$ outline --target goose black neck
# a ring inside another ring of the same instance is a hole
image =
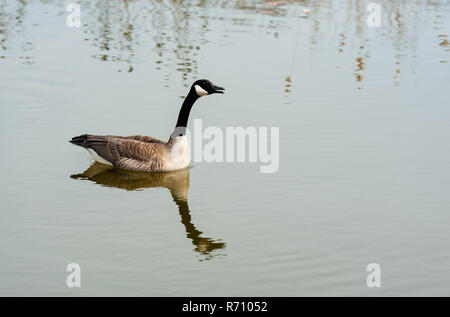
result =
[[[185,99],[181,107],[176,125],[174,132],[174,133],[178,134],[175,136],[184,135],[185,133],[191,109],[193,105],[198,98],[198,96],[193,89],[191,89]]]

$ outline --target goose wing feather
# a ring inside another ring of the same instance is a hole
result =
[[[163,141],[159,140],[159,139],[147,136],[140,135],[126,136],[117,136],[109,135],[105,137],[117,138],[133,140],[151,143],[166,143]]]
[[[99,156],[112,163],[115,167],[128,170],[140,170],[151,171],[158,170],[164,163],[164,157],[167,152],[166,143],[155,138],[140,136],[124,137],[88,135],[86,142],[86,146],[94,150]]]

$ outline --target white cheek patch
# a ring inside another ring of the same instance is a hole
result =
[[[208,95],[208,92],[198,85],[195,85],[195,88],[197,95],[201,96]]]

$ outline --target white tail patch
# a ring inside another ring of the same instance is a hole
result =
[[[100,156],[93,150],[88,148],[86,148],[86,149],[95,161],[109,166],[113,166],[112,163],[111,163]]]
[[[195,85],[195,88],[197,95],[202,96],[210,94],[200,86],[199,85]]]

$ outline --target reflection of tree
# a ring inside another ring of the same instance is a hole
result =
[[[443,2],[430,1],[384,0],[377,1],[382,10],[382,27],[375,32],[366,25],[367,14],[366,9],[368,2],[364,0],[317,1],[307,0],[245,0],[237,1],[199,0],[195,2],[183,0],[116,0],[112,1],[94,0],[80,0],[82,11],[82,27],[85,34],[85,39],[98,49],[93,58],[115,66],[120,71],[133,72],[143,60],[150,60],[149,55],[140,57],[149,41],[153,42],[151,46],[156,56],[151,62],[158,71],[163,71],[166,79],[165,85],[169,85],[174,74],[178,74],[185,85],[189,84],[198,73],[200,50],[211,41],[220,45],[224,43],[236,33],[257,33],[279,38],[280,30],[290,30],[294,38],[297,21],[302,27],[302,38],[308,38],[311,49],[315,49],[316,45],[326,45],[334,40],[337,46],[337,51],[343,53],[344,49],[352,55],[352,60],[364,60],[364,68],[353,73],[359,86],[367,76],[366,72],[370,64],[370,47],[372,38],[379,39],[390,44],[394,51],[393,79],[398,82],[403,58],[410,55],[414,60],[419,29],[429,23],[436,33],[444,17],[441,13],[447,4]],[[36,13],[26,9],[29,4],[26,0],[6,1],[0,2],[0,59],[9,58],[5,52],[17,43],[22,52],[18,57],[28,64],[34,61],[28,52],[33,49],[35,43],[32,37],[39,29],[30,30],[24,27],[25,16]],[[45,4],[52,3],[62,17],[66,14],[64,2],[52,0],[41,0]],[[436,42],[439,46],[446,39]],[[217,25],[225,26],[217,30]],[[289,76],[293,79],[293,74],[289,71]]]
[[[29,52],[33,50],[34,46],[31,39],[27,38],[26,30],[23,24],[26,10],[27,2],[23,0],[18,0],[13,4],[4,2],[0,4],[0,58],[5,60],[6,56],[4,54],[8,50],[8,46],[13,45],[13,43],[9,43],[15,40],[19,41],[22,53],[19,57],[23,63],[29,65],[33,64],[33,59]]]
[[[107,62],[113,62],[126,65],[125,71],[132,72],[134,68],[133,63],[134,51],[139,45],[138,32],[134,32],[135,30],[134,24],[139,20],[139,16],[135,16],[135,13],[130,11],[130,1],[117,1],[113,2],[105,1],[98,1],[94,2],[90,1],[81,4],[83,9],[82,18],[84,30],[88,40],[92,42],[100,51],[92,57]],[[121,67],[118,71],[122,71]]]
[[[168,4],[163,1],[155,1],[149,13],[154,33],[153,40],[155,46],[153,50],[158,55],[158,59],[155,61],[157,70],[163,67],[167,69],[174,69],[180,73],[185,86],[193,79],[188,77],[191,73],[196,76],[198,68],[197,58],[199,47],[207,41],[204,38],[204,31],[198,32],[198,25],[193,27],[191,24],[195,17],[191,16],[191,11],[199,8],[192,7],[192,3],[188,1],[172,1]],[[207,23],[202,16],[199,21],[201,21],[203,29],[207,28]],[[166,86],[168,84],[170,72],[166,74]]]
[[[191,213],[188,204],[188,198],[190,171],[188,169],[171,172],[156,173],[142,172],[137,172],[118,170],[99,163],[93,163],[87,170],[80,174],[71,175],[71,178],[89,180],[103,186],[118,188],[131,191],[147,188],[163,187],[169,189],[172,197],[178,208],[182,224],[184,225],[186,232],[186,237],[190,239],[195,247],[194,250],[202,256],[201,260],[208,260],[218,255],[217,251],[224,249],[227,245],[220,240],[214,240],[208,237],[204,237],[202,231],[198,230],[192,222]]]

